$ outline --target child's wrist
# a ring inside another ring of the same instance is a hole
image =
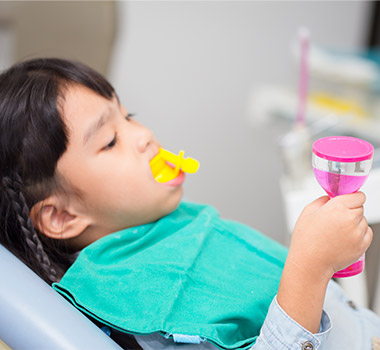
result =
[[[312,333],[317,333],[319,328],[325,295],[330,278],[330,272],[327,272],[320,268],[310,267],[306,264],[301,263],[288,257],[284,269],[279,288],[277,298],[278,303],[282,308],[290,317]]]
[[[329,282],[335,272],[333,267],[322,263],[318,260],[314,259],[310,261],[304,257],[299,258],[289,255],[286,262],[285,267],[286,269],[291,270],[293,274],[295,274],[304,280],[310,280],[311,283],[316,283],[320,284],[325,285]]]

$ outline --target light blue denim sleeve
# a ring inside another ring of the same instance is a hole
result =
[[[251,348],[251,350],[299,350],[303,349],[318,350],[316,349],[322,350],[332,327],[329,316],[323,311],[321,320],[319,333],[315,334],[311,333],[296,322],[281,308],[277,301],[277,297],[275,297],[272,302],[268,311],[268,313],[256,343]]]
[[[255,344],[249,350],[317,350],[328,349],[325,345],[328,336],[332,327],[329,316],[323,310],[319,334],[313,334],[304,328],[287,315],[283,309],[279,306],[276,296],[272,302],[259,336]],[[136,340],[144,350],[217,350],[218,348],[211,343],[207,342],[199,344],[179,344],[170,339],[166,339],[156,333],[151,335],[135,336]]]

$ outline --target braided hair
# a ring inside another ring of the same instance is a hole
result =
[[[30,215],[30,209],[37,203],[54,193],[64,192],[63,180],[57,175],[56,168],[59,159],[67,148],[69,134],[61,114],[65,91],[70,85],[80,84],[108,99],[112,98],[115,90],[102,76],[90,68],[80,63],[56,58],[39,58],[16,64],[0,74],[0,242],[49,284],[58,280],[72,263],[70,248],[64,240],[54,240],[39,232],[33,225]]]

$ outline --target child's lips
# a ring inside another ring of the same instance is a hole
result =
[[[182,184],[184,182],[185,178],[185,173],[181,171],[180,171],[177,177],[172,180],[171,180],[167,182],[163,183],[164,185],[173,186],[178,186]]]
[[[181,185],[184,182],[185,178],[185,173],[181,170],[179,170],[177,177],[172,180],[166,182],[160,183],[163,185],[173,186],[173,187]],[[175,169],[175,165],[167,161],[165,162],[170,168]],[[150,161],[156,157],[159,152],[158,150],[152,157],[150,160]]]
[[[164,185],[173,186],[173,187],[181,185],[184,182],[185,178],[185,173],[181,170],[179,170],[177,177],[172,180],[165,182],[161,183]],[[173,169],[175,169],[175,165],[167,161],[166,160],[166,164]]]

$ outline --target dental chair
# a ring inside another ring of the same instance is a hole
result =
[[[0,349],[7,349],[44,350],[93,350],[99,349],[121,350],[119,346],[100,329],[84,316],[18,259],[0,244]]]

